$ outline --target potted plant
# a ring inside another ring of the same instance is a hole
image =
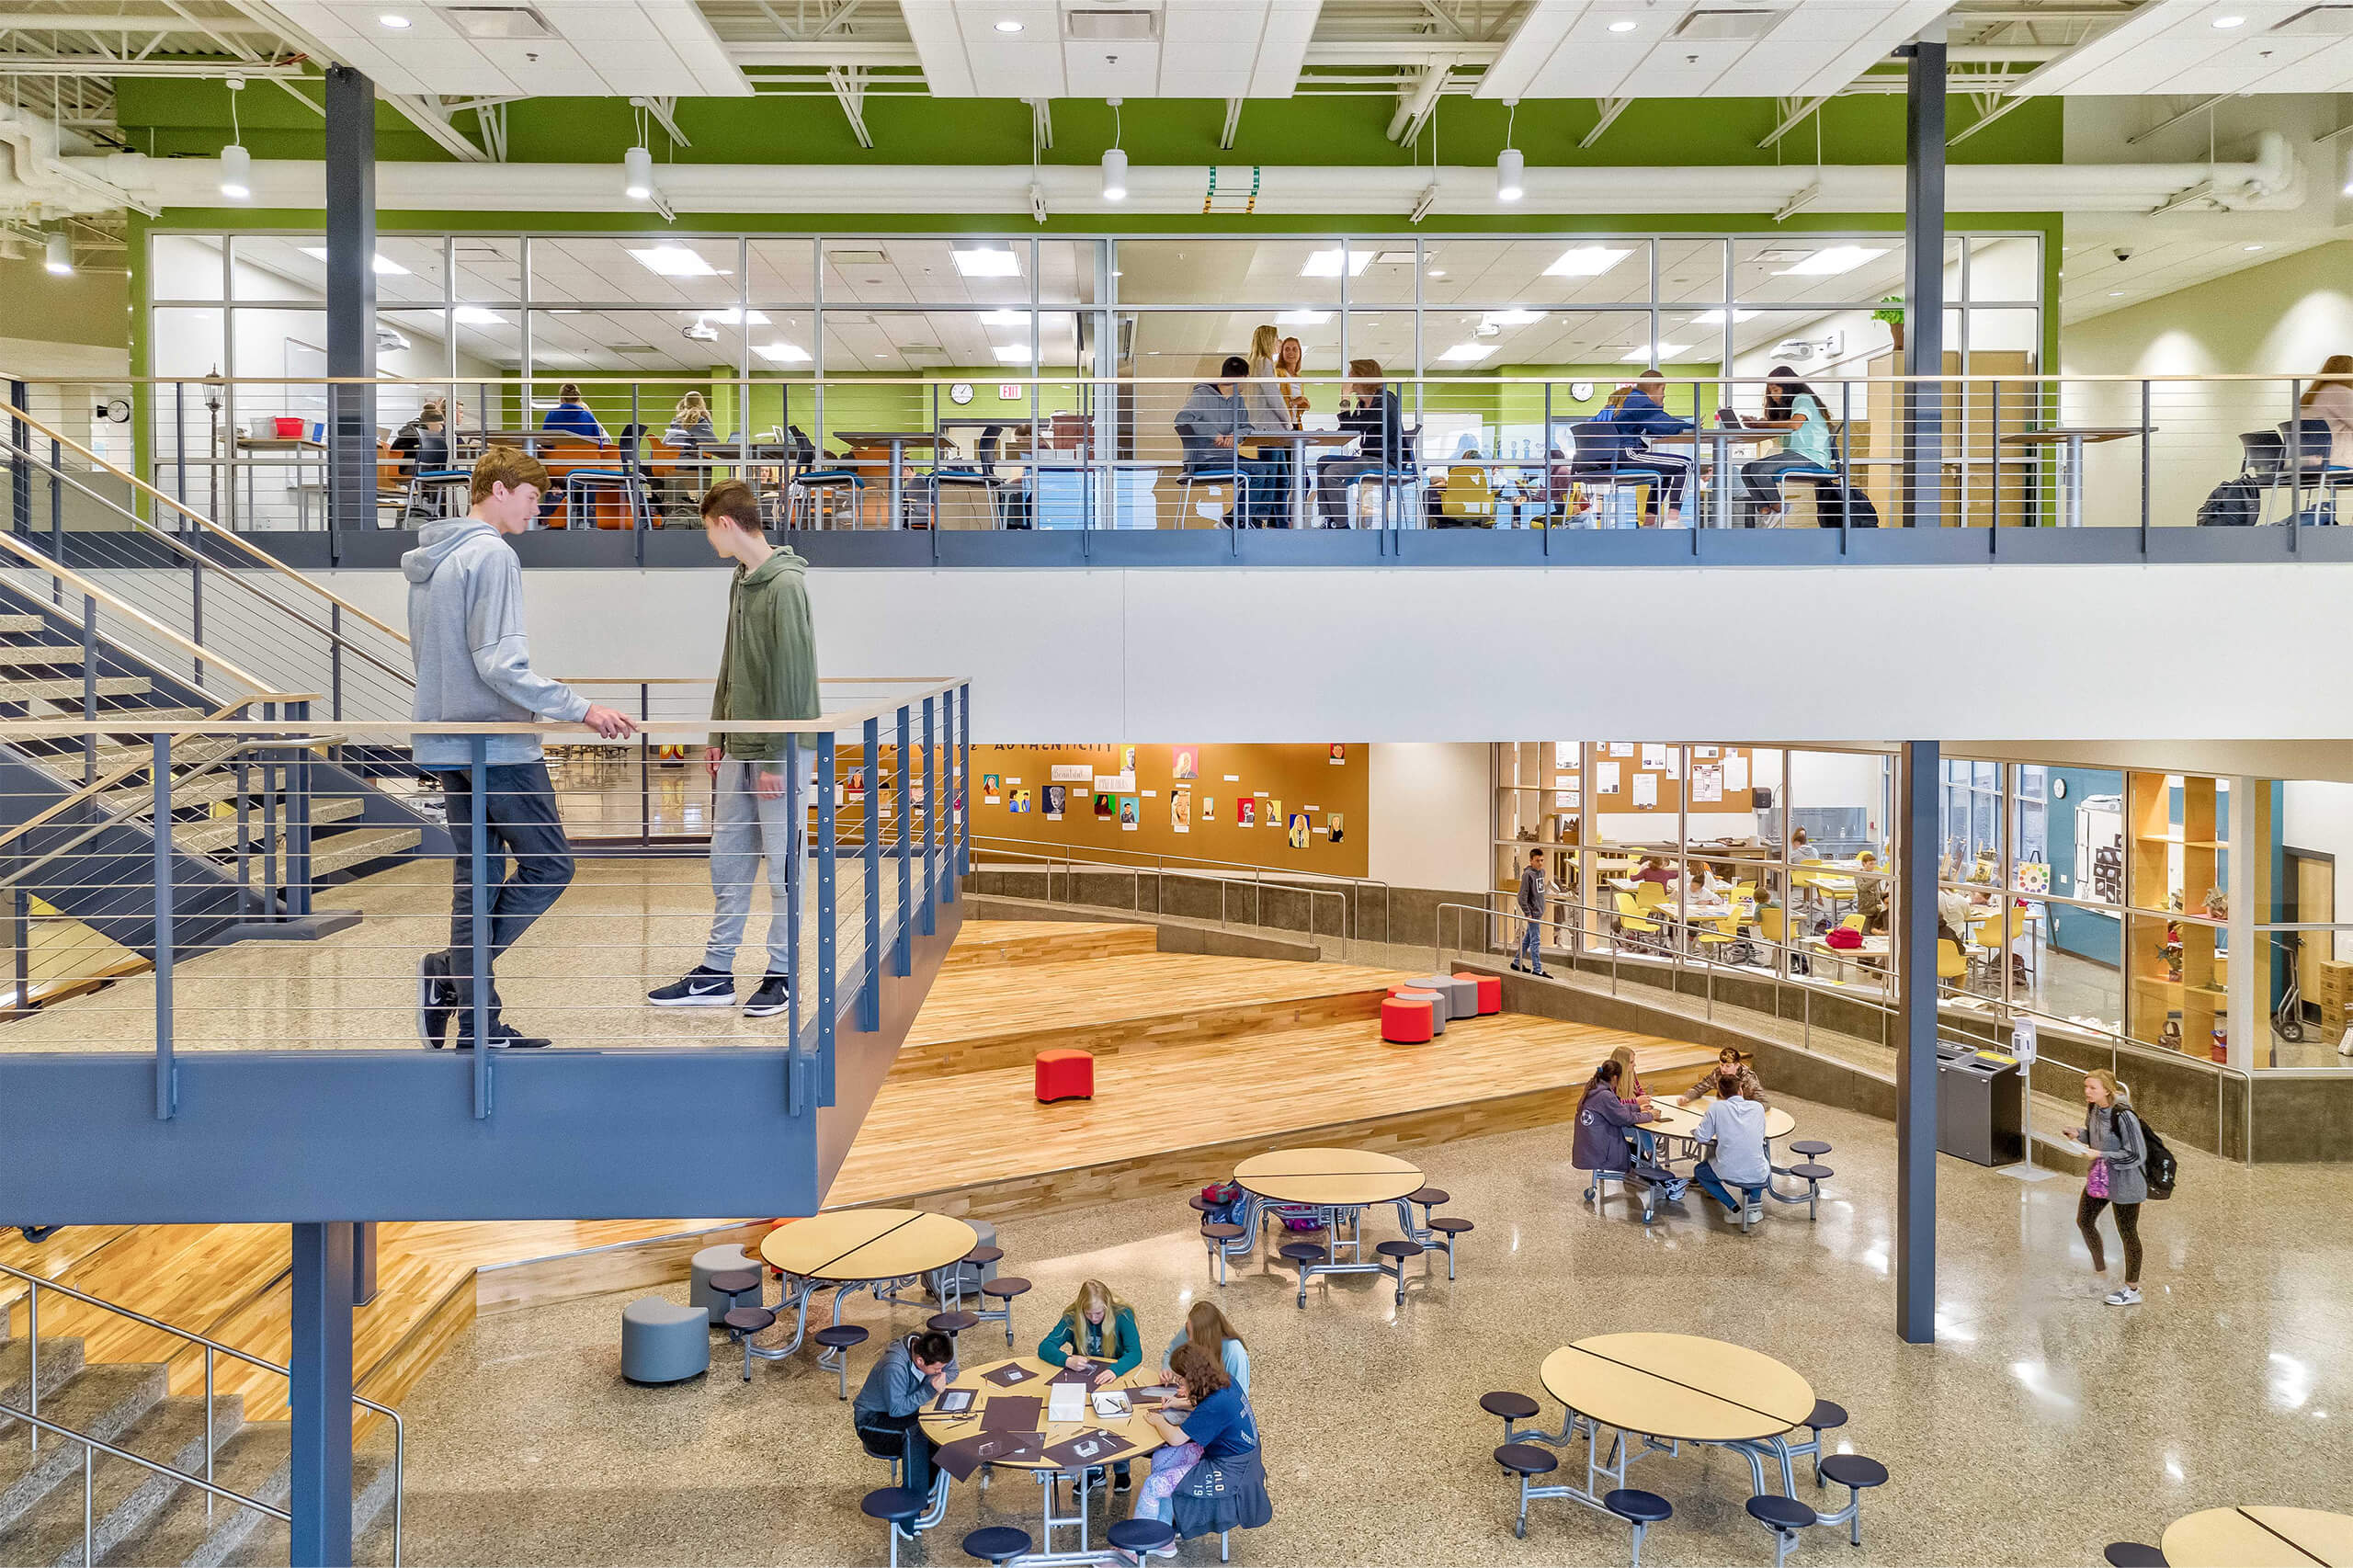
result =
[[[1878,309],[1873,312],[1871,320],[1889,324],[1894,348],[1900,352],[1904,346],[1905,316],[1904,297],[1899,294],[1892,294],[1881,301]]]

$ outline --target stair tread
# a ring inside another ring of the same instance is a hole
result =
[[[314,830],[362,815],[366,802],[357,795],[315,800],[312,811],[313,877],[340,867],[321,868],[321,858],[343,845],[345,838],[360,836],[360,833],[411,835],[410,844],[377,853],[390,853],[421,843],[421,835],[415,829],[364,829],[355,833],[321,835]],[[238,822],[233,815],[198,824],[177,824],[174,829],[174,846],[191,854],[232,855],[237,841]],[[262,853],[261,823],[258,813],[249,813],[244,825],[255,853]],[[285,854],[286,837],[281,831],[275,844],[278,854]]]
[[[335,872],[374,858],[398,854],[418,846],[422,840],[421,830],[413,828],[373,828],[347,833],[314,840],[312,857],[312,873],[314,878]]]
[[[81,1369],[84,1363],[84,1346],[80,1338],[43,1335],[40,1342],[40,1392],[44,1399]],[[0,1404],[25,1407],[29,1381],[31,1346],[26,1338],[12,1338],[0,1344]]]
[[[221,771],[192,779],[179,778],[173,783],[171,799],[176,806],[186,807],[234,798],[240,791],[236,776],[232,771]],[[153,786],[147,782],[137,782],[103,793],[99,801],[113,810],[144,806],[153,801]],[[253,794],[255,786],[248,781],[244,793]]]
[[[83,695],[84,682],[78,677],[32,680],[0,680],[0,702],[15,703],[39,699],[77,699]],[[145,677],[129,676],[100,676],[96,683],[96,694],[103,698],[142,695],[152,690],[152,682]]]
[[[84,651],[77,645],[46,644],[0,645],[0,665],[80,665]]]
[[[206,1548],[223,1536],[241,1540],[254,1529],[255,1521],[268,1523],[268,1517],[218,1498],[209,1517],[203,1490],[181,1484],[138,1530],[110,1544],[97,1561],[138,1565],[183,1564],[202,1554],[218,1561]],[[290,1488],[290,1423],[265,1422],[244,1425],[215,1448],[213,1484],[282,1508]]]
[[[95,1526],[98,1556],[109,1546],[141,1531],[181,1492],[193,1490],[133,1462],[99,1453],[91,1463],[89,1516]],[[71,1465],[72,1473],[0,1535],[0,1563],[42,1564],[78,1561],[85,1517],[78,1456]],[[178,1396],[164,1400],[147,1409],[119,1436],[90,1434],[138,1456],[201,1476],[205,1432],[202,1397]],[[215,1400],[214,1444],[216,1483],[227,1439],[243,1427],[239,1401],[231,1398]]]
[[[168,1369],[161,1365],[128,1363],[91,1365],[53,1391],[44,1387],[40,1414],[42,1417],[104,1441],[116,1443],[164,1398]],[[79,1445],[45,1439],[37,1453],[15,1434],[0,1444],[0,1541],[67,1472],[80,1470]],[[15,1554],[0,1545],[0,1562],[14,1562]]]
[[[0,633],[27,633],[47,630],[50,624],[47,617],[29,613],[0,614]]]
[[[354,1559],[360,1563],[392,1562],[392,1463],[389,1452],[355,1452],[353,1469],[353,1526]],[[263,1516],[259,1526],[219,1561],[220,1568],[274,1568],[289,1561],[290,1542],[289,1528],[282,1522]]]

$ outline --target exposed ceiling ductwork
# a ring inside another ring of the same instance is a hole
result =
[[[115,212],[128,208],[153,213],[159,205],[148,183],[156,162],[137,153],[93,153],[81,138],[22,109],[0,108],[0,146],[6,147],[6,169],[0,171],[0,213],[31,220]],[[218,160],[205,160],[213,176],[215,192],[218,187]]]

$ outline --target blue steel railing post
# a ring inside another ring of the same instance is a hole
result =
[[[170,1120],[176,1113],[176,1082],[174,1051],[174,891],[171,803],[171,734],[158,732],[153,738],[150,766],[153,795],[152,834],[153,847],[153,961],[155,985],[154,1020],[155,1033],[154,1114],[157,1120]]]
[[[958,814],[959,837],[956,867],[959,879],[970,875],[971,866],[970,734],[971,686],[967,683],[961,687],[958,704],[959,732],[958,798],[961,805]]]
[[[82,709],[85,724],[94,724],[97,716],[98,641],[97,627],[97,607],[94,595],[85,594],[81,621],[81,660],[83,674]],[[85,733],[83,740],[85,785],[96,779],[97,735],[94,730]]]
[[[487,874],[487,735],[469,736],[470,823],[468,826],[472,998],[471,1018],[466,1023],[473,1040],[473,1116],[478,1120],[490,1117],[492,1091],[489,1038],[491,988]]]
[[[801,764],[799,736],[789,733],[784,738],[784,782],[788,848],[786,908],[780,915],[786,922],[788,951],[787,967],[789,1017],[786,1091],[789,1115],[800,1116],[803,1111],[806,1096],[801,1015],[804,996],[801,936],[801,907],[805,881],[806,852],[801,832],[802,806],[799,788]],[[756,787],[756,767],[746,771],[745,787]],[[779,916],[772,910],[771,922]]]
[[[289,748],[286,788],[287,856],[288,892],[287,913],[290,917],[306,916],[312,913],[311,750],[303,744]],[[308,722],[309,703],[304,701],[287,704],[287,719],[298,725]]]
[[[954,903],[960,895],[957,854],[961,767],[958,740],[961,703],[958,689],[951,687],[943,693],[944,710],[941,746],[944,756],[941,770],[946,795],[946,818],[940,838],[940,852],[946,862],[945,886],[940,890],[941,902]]]
[[[53,437],[51,441],[49,483],[51,559],[63,564],[64,538],[63,517],[62,444]]]
[[[902,703],[896,710],[896,751],[893,785],[897,809],[896,837],[899,876],[899,894],[892,973],[903,977],[912,973],[910,936],[913,917],[911,815],[909,784],[911,770],[911,705]]]
[[[862,754],[864,781],[861,860],[864,868],[863,972],[858,1001],[858,1028],[870,1032],[880,1028],[880,983],[881,968],[881,862],[879,824],[880,725],[878,717],[870,717],[864,722]]]
[[[835,796],[836,750],[835,733],[828,729],[818,733],[816,795],[818,887],[818,1106],[833,1105],[838,973]]]
[[[919,929],[922,935],[932,936],[937,930],[936,906],[938,899],[937,817],[938,812],[935,766],[937,743],[935,698],[927,696],[923,699],[923,789],[921,797],[924,872],[924,892]]]

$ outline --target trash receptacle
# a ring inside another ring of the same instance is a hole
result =
[[[1938,1149],[1944,1153],[1990,1167],[2018,1163],[2025,1155],[2024,1077],[2015,1059],[1947,1041],[1938,1041]]]

